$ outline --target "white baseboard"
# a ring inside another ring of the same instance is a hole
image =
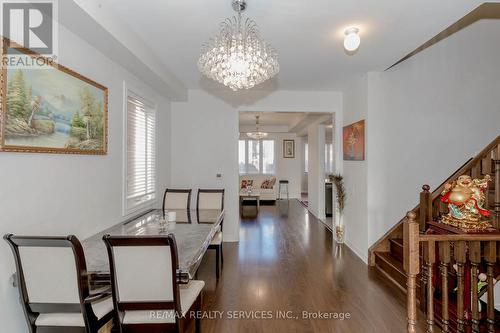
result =
[[[361,251],[351,243],[350,242],[346,240],[345,243],[364,263],[368,265],[368,256],[366,252],[367,251]]]

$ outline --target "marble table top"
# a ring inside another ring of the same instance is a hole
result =
[[[87,264],[88,273],[109,274],[109,262],[106,248],[102,238],[105,234],[116,235],[134,236],[147,235],[162,235],[172,233],[175,237],[178,250],[179,262],[179,268],[181,272],[188,273],[191,279],[193,278],[205,252],[216,233],[220,228],[220,224],[224,216],[224,211],[208,209],[202,209],[198,210],[169,210],[169,212],[176,211],[176,223],[169,223],[167,227],[160,227],[159,219],[162,215],[162,210],[153,210],[145,214],[126,222],[120,223],[82,241]]]

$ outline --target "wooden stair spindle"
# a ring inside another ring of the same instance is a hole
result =
[[[471,292],[472,298],[471,302],[472,322],[472,333],[479,333],[479,321],[478,296],[478,273],[479,265],[481,262],[481,243],[478,241],[469,242],[469,257],[471,264]]]
[[[497,246],[495,241],[490,241],[485,244],[484,254],[487,267],[487,324],[489,333],[495,333],[495,313],[494,290],[494,264],[495,266],[497,256],[496,251]]]
[[[442,286],[441,285],[442,293],[442,304],[441,308],[442,314],[441,313],[442,321],[442,332],[449,332],[449,313],[448,309],[449,305],[448,275],[448,269],[451,259],[450,242],[446,241],[438,242],[439,251],[441,276]]]
[[[426,184],[422,186],[422,191],[420,194],[420,212],[419,217],[420,231],[425,231],[427,222],[432,221],[432,212],[433,208],[432,203],[432,197],[430,191],[430,186]]]
[[[482,174],[485,175],[491,175],[492,168],[491,170],[492,162],[492,152],[488,152],[481,162],[482,165],[481,166]]]
[[[428,282],[427,265],[425,261],[426,260],[422,260],[420,270],[420,295],[418,296],[420,308],[421,311],[425,313],[427,312],[427,284]]]
[[[498,229],[500,229],[500,145],[499,145],[494,153],[495,173],[494,177],[495,187],[495,197],[494,195],[495,200],[494,205],[496,221],[495,226]]]
[[[426,265],[427,283],[426,287],[427,295],[427,308],[426,306],[427,314],[427,333],[434,333],[434,297],[433,274],[433,268],[435,261],[435,241],[428,241],[424,243],[424,258]]]
[[[422,187],[422,191],[420,194],[420,198],[419,221],[419,227],[421,232],[424,232],[426,230],[427,222],[432,221],[433,209],[432,197],[430,191],[430,186],[425,183]],[[420,287],[421,285],[419,298],[420,302],[420,310],[423,312],[427,312],[426,292],[429,281],[427,271],[428,267],[424,259],[421,266]],[[431,286],[433,281],[430,281]]]
[[[419,266],[419,225],[416,220],[416,213],[412,211],[407,213],[407,220],[404,224],[404,268],[407,274],[407,332],[410,333],[417,333],[417,307],[416,282],[420,267]]]
[[[457,268],[457,332],[464,332],[464,323],[465,325],[464,316],[464,265],[466,261],[466,241],[457,241],[454,245],[454,257],[456,262]]]
[[[473,178],[480,178],[481,176],[481,164],[479,163],[472,167],[471,176]]]

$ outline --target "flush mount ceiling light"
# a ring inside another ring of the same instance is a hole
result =
[[[361,42],[359,34],[359,29],[355,27],[352,27],[345,30],[344,47],[347,51],[352,52],[356,51],[359,47]]]
[[[246,133],[248,137],[249,137],[256,140],[260,140],[268,136],[268,133],[264,132],[261,132],[259,128],[259,116],[257,115],[255,116],[256,120],[256,127],[255,131],[249,132]]]
[[[267,80],[276,75],[279,71],[278,59],[276,50],[269,44],[260,38],[258,29],[256,23],[252,20],[248,18],[242,20],[242,12],[246,9],[246,4],[245,0],[232,0],[232,6],[238,15],[227,19],[221,23],[221,28],[220,33],[203,46],[203,50],[198,62],[198,67],[201,73],[212,79],[225,85],[235,91],[241,89],[248,89]]]

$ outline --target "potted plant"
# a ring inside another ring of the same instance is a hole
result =
[[[336,207],[338,214],[338,221],[336,224],[335,229],[336,241],[341,244],[344,243],[345,227],[343,223],[343,212],[345,207],[346,197],[347,197],[344,182],[343,176],[339,174],[333,174],[329,176],[329,177],[335,187],[335,197]]]

